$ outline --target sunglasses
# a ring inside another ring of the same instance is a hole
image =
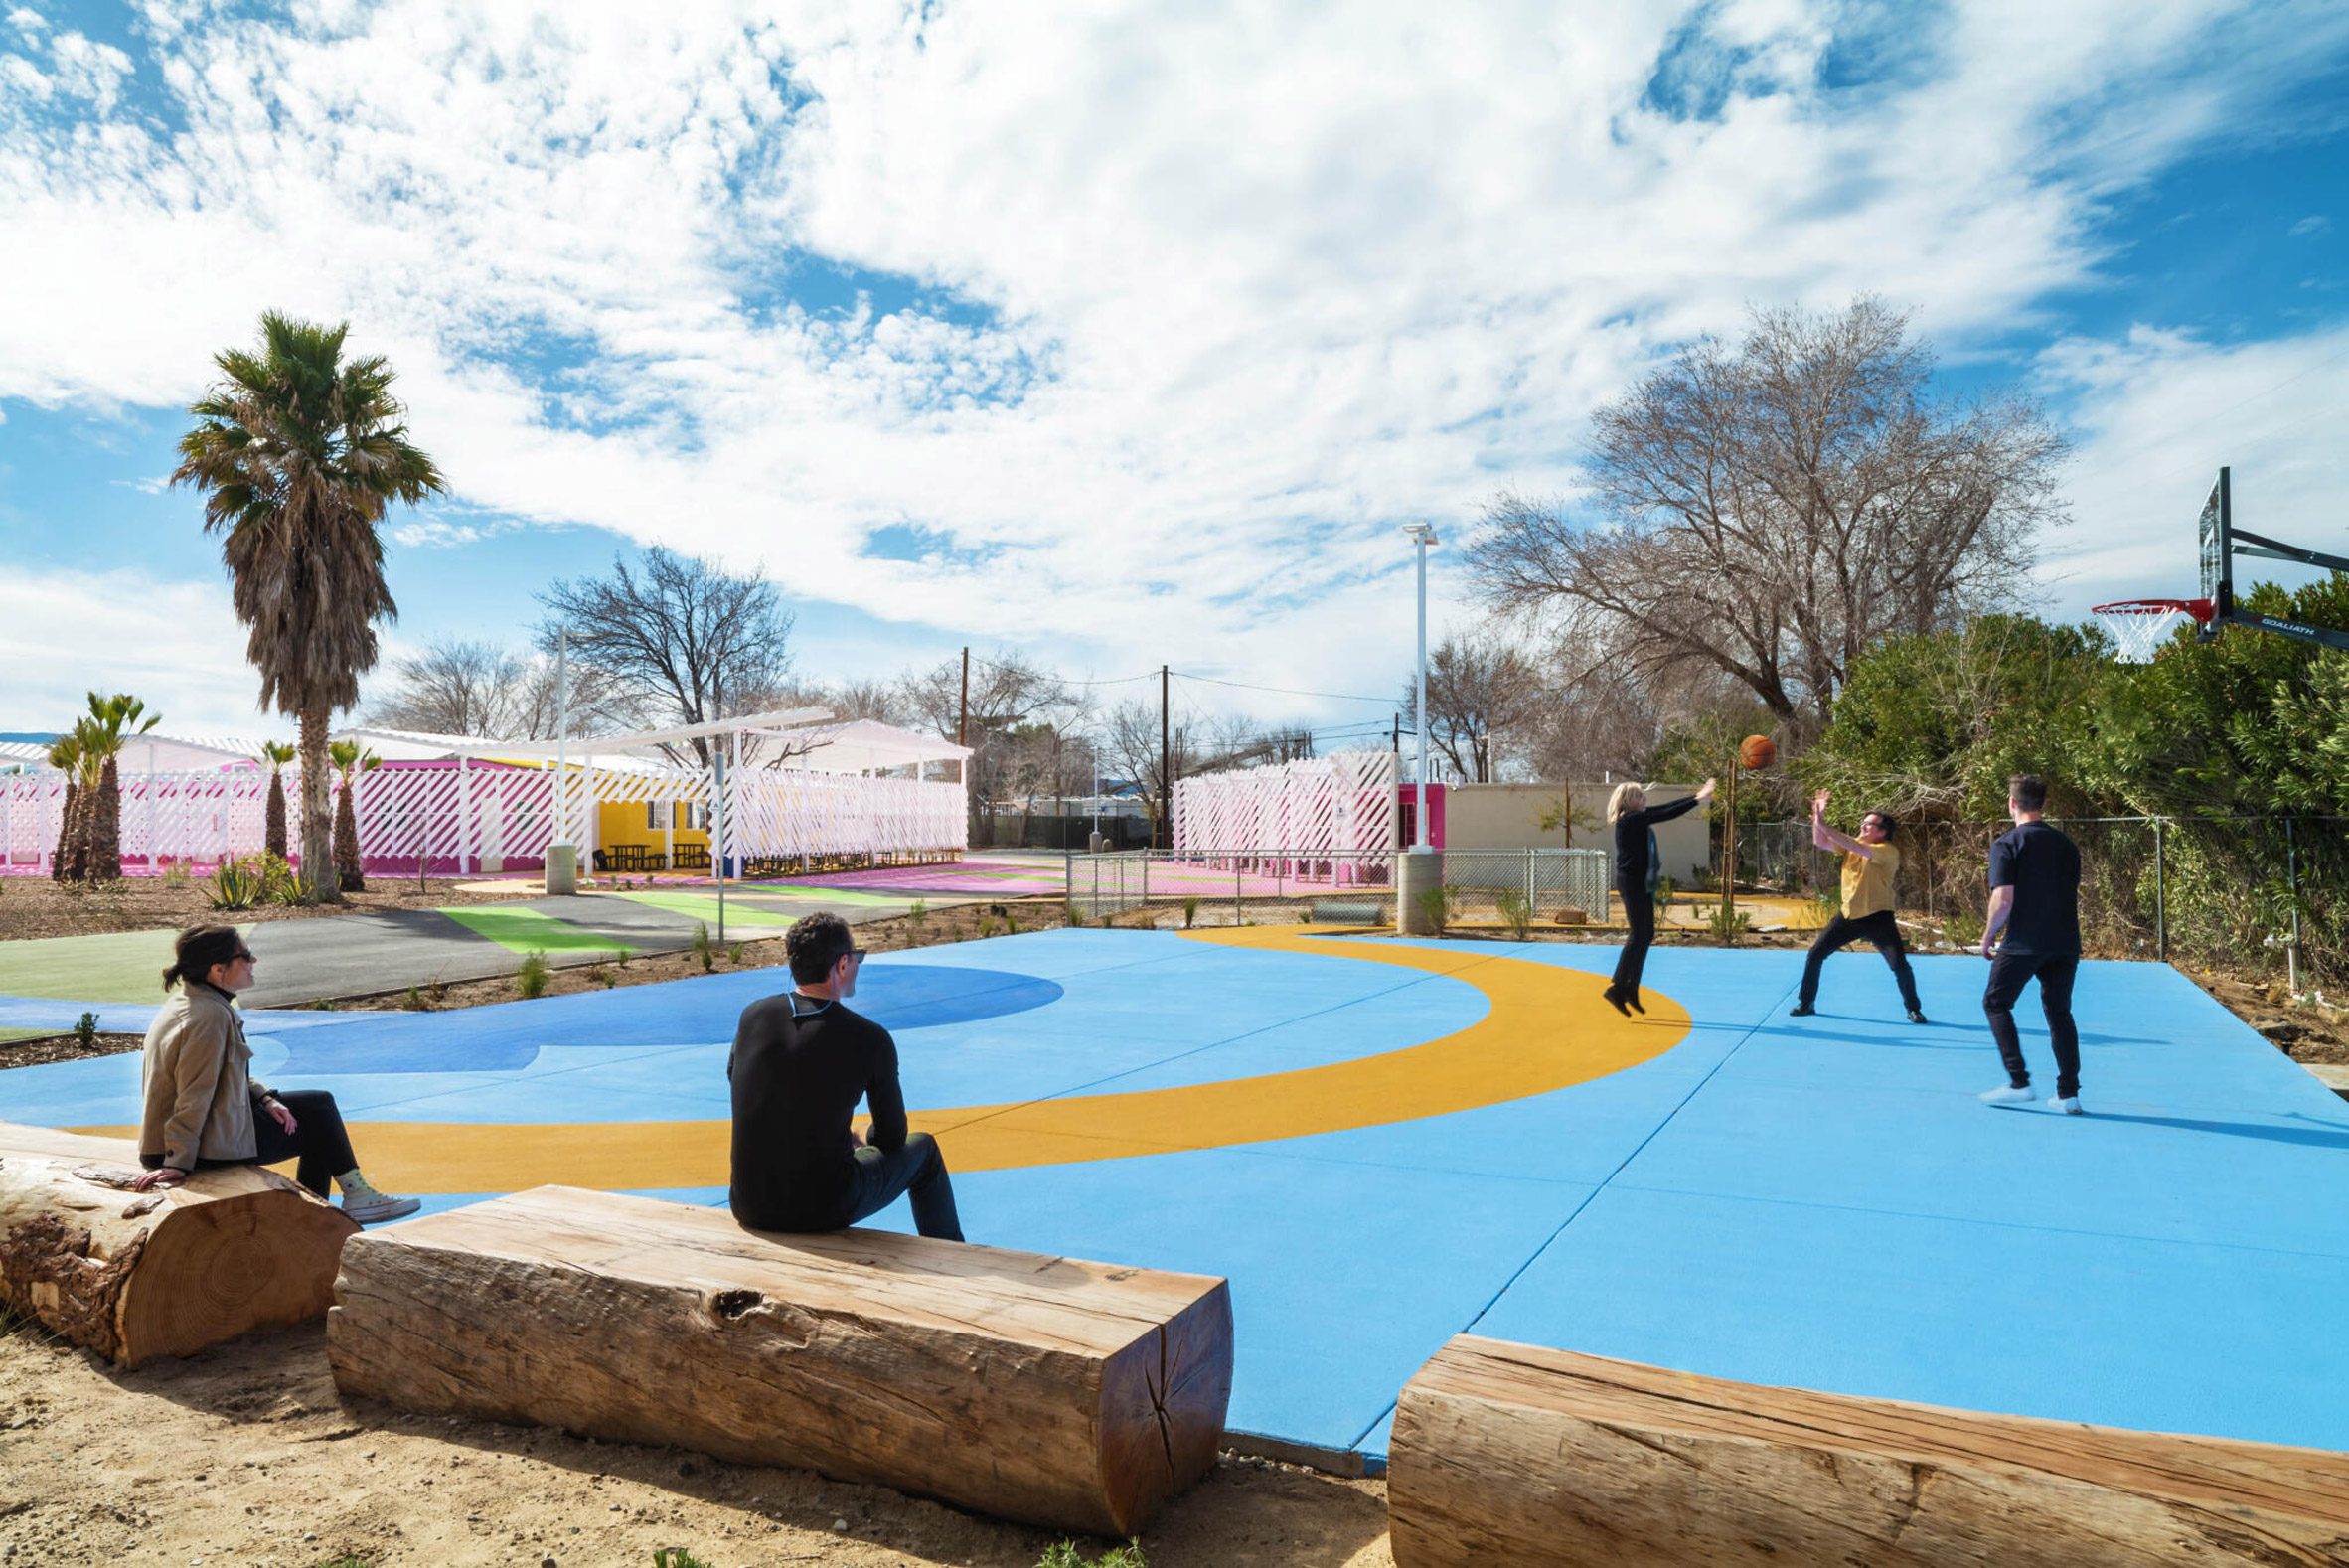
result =
[[[234,955],[233,962],[256,962],[256,956],[248,950],[240,949]]]
[[[852,960],[860,964],[865,959],[867,950],[861,947],[858,947],[845,951],[836,962]]]

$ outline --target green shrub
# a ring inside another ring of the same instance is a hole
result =
[[[746,951],[746,943],[737,942],[730,945],[727,952],[728,962],[733,965],[739,967],[744,963]]]
[[[400,1006],[409,1011],[429,1011],[429,1005],[418,987],[412,984],[408,987]]]
[[[1959,949],[1977,948],[1984,933],[1984,919],[1968,910],[1959,909],[1952,912],[1943,919],[1943,931],[1946,938]]]
[[[1111,1548],[1096,1560],[1095,1568],[1148,1568],[1147,1557],[1138,1537],[1125,1544]],[[1048,1548],[1038,1562],[1037,1568],[1086,1568],[1086,1561],[1074,1540],[1062,1539]]]
[[[1714,904],[1707,915],[1706,930],[1726,945],[1733,945],[1737,939],[1749,930],[1751,922],[1745,911],[1732,905],[1726,908]]]
[[[1500,922],[1513,938],[1520,942],[1527,941],[1534,913],[1532,902],[1520,888],[1504,888],[1495,892],[1493,901]]]
[[[1432,931],[1439,936],[1445,933],[1459,908],[1459,891],[1448,884],[1423,889],[1415,895],[1416,906]]]
[[[1200,901],[1199,895],[1193,894],[1184,896],[1181,902],[1184,928],[1193,928]]]
[[[1679,889],[1671,876],[1665,875],[1658,878],[1653,894],[1659,916],[1668,907]]]
[[[209,906],[220,909],[244,909],[258,904],[299,902],[302,884],[291,866],[282,859],[264,850],[257,854],[233,858],[222,862],[205,884]]]
[[[526,1000],[538,999],[545,994],[548,981],[548,965],[544,950],[532,950],[524,955],[517,973],[517,983],[521,997]]]
[[[707,973],[713,970],[715,958],[707,925],[698,921],[689,950],[704,972]]]
[[[684,1547],[658,1548],[653,1553],[654,1568],[708,1568],[710,1567]]]
[[[916,898],[907,910],[906,919],[918,929],[924,924],[930,911],[924,899]]]
[[[177,889],[189,886],[192,880],[191,874],[185,863],[177,861],[165,861],[162,866],[161,880],[166,888]]]
[[[80,1047],[84,1049],[94,1048],[96,1041],[97,1015],[93,1012],[83,1011],[79,1016],[73,1029],[74,1036]]]

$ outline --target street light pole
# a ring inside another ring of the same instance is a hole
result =
[[[1417,555],[1417,655],[1415,685],[1415,728],[1416,736],[1414,853],[1426,853],[1430,847],[1426,787],[1428,764],[1426,706],[1427,621],[1427,549],[1439,543],[1432,526],[1423,522],[1406,525],[1404,531],[1414,542]]]

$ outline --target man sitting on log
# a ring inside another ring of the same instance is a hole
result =
[[[840,916],[818,911],[796,921],[785,938],[795,990],[754,1003],[741,1016],[728,1063],[732,1108],[730,1208],[738,1223],[750,1229],[796,1232],[836,1230],[855,1224],[909,1193],[917,1232],[924,1236],[963,1241],[946,1166],[933,1138],[908,1131],[894,1042],[887,1030],[848,1008],[864,954]],[[860,1100],[870,1104],[868,1136],[861,1141],[851,1123]]]

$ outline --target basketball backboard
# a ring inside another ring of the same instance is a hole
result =
[[[2221,468],[2199,519],[2201,577],[2200,597],[2209,603],[2212,613],[2202,621],[2197,634],[2206,640],[2214,637],[2233,609],[2233,547],[2230,484],[2230,469]]]

